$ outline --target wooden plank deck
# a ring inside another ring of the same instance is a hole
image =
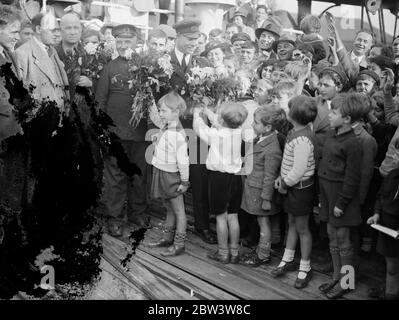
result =
[[[207,252],[216,250],[217,246],[208,244],[204,242],[192,232],[193,224],[190,196],[186,197],[186,210],[188,214],[188,237],[185,254],[175,257],[164,257],[160,255],[161,248],[148,248],[147,243],[161,236],[161,226],[164,221],[164,211],[156,201],[152,203],[151,221],[154,227],[146,232],[145,238],[138,248],[130,263],[128,270],[121,266],[121,261],[126,255],[129,241],[127,237],[116,239],[104,234],[104,255],[102,263],[103,276],[93,291],[91,298],[96,299],[160,299],[167,300],[171,299],[188,300],[233,300],[237,299],[250,300],[264,299],[271,300],[326,300],[325,296],[319,292],[318,287],[330,278],[330,274],[322,273],[317,261],[312,262],[314,275],[308,287],[300,290],[293,287],[298,272],[291,272],[283,277],[275,279],[271,275],[271,270],[278,265],[283,251],[272,251],[272,260],[269,265],[256,268],[252,268],[242,265],[222,264],[211,260],[206,257]],[[356,290],[345,296],[345,300],[363,300],[368,299],[367,288],[384,283],[384,267],[381,259],[372,259],[362,262],[356,284]],[[240,254],[244,254],[250,250],[240,246]]]

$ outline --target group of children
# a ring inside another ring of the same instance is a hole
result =
[[[320,220],[326,222],[333,267],[333,276],[331,281],[322,285],[320,289],[329,298],[340,298],[351,289],[341,288],[340,282],[342,266],[354,266],[354,245],[351,239],[351,230],[362,223],[361,204],[361,184],[364,177],[364,156],[370,144],[356,133],[357,127],[365,135],[369,135],[363,127],[362,121],[369,111],[367,98],[359,93],[340,94],[332,99],[322,88],[334,85],[335,74],[326,70],[320,81],[320,96],[328,99],[327,120],[323,132],[317,130],[325,119],[317,119],[325,115],[317,99],[304,95],[293,96],[288,103],[288,114],[277,104],[272,102],[255,109],[251,131],[244,124],[249,112],[241,102],[227,102],[221,105],[217,114],[205,107],[195,109],[193,127],[196,134],[210,146],[206,163],[208,171],[210,214],[216,215],[217,251],[208,254],[209,258],[224,263],[241,263],[255,267],[270,262],[271,240],[271,218],[284,212],[288,217],[288,226],[283,257],[278,266],[272,271],[272,275],[277,277],[295,269],[294,257],[299,239],[301,258],[295,288],[305,288],[313,275],[310,260],[312,248],[312,237],[309,224],[317,198],[320,203]],[[165,199],[168,211],[163,236],[160,240],[149,245],[168,247],[161,254],[168,256],[183,253],[186,225],[183,196],[189,185],[187,144],[182,127],[179,123],[179,116],[185,108],[184,100],[173,91],[165,96],[158,102],[159,110],[153,105],[150,118],[162,129],[157,140],[152,164],[154,168],[152,188],[152,196]],[[240,227],[238,217],[239,209],[256,216],[260,230],[259,242],[255,250],[248,255],[240,257],[239,252]],[[394,149],[393,160],[399,170],[398,149]],[[397,214],[394,199],[384,199],[391,203],[393,215]],[[240,156],[242,143],[248,143],[244,157]],[[377,222],[379,216],[372,216],[367,223]],[[290,129],[287,134],[282,128],[287,128],[287,121]]]

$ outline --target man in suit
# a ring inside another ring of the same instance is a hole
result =
[[[0,5],[0,18],[3,23],[0,23],[0,67],[7,63],[11,63],[11,68],[17,76],[16,62],[13,53],[15,46],[19,39],[19,33],[21,25],[20,21],[21,17],[19,11],[10,6],[4,5]],[[0,101],[0,141],[21,131],[21,129],[16,120],[12,111],[12,107],[8,101],[9,94],[4,86],[3,78],[0,78],[0,89],[2,97]],[[1,152],[1,146],[0,148],[0,154]]]
[[[33,84],[33,94],[34,98],[40,101],[48,99],[56,102],[59,109],[64,110],[64,101],[70,97],[66,90],[68,85],[68,80],[64,69],[64,65],[58,56],[57,52],[53,47],[55,39],[54,34],[54,30],[56,27],[56,20],[53,15],[40,13],[35,16],[32,20],[35,33],[33,38],[18,48],[15,52],[18,69],[21,78],[27,87]]]
[[[338,32],[334,24],[330,24],[330,28],[333,36],[335,37],[337,44],[337,48],[336,50],[339,61],[342,65],[349,79],[352,81],[355,79],[360,71],[368,68],[367,55],[371,47],[375,43],[375,38],[372,32],[368,30],[364,29],[357,32],[353,43],[353,49],[348,53]]]
[[[171,53],[171,62],[174,68],[174,72],[170,80],[172,87],[185,99],[187,106],[187,111],[180,120],[189,138],[190,172],[190,180],[192,188],[193,206],[196,232],[203,240],[209,243],[216,243],[216,239],[209,229],[209,212],[208,197],[206,160],[208,148],[206,144],[199,139],[193,132],[192,128],[193,116],[193,102],[190,97],[188,92],[186,75],[194,66],[205,67],[209,66],[208,61],[202,57],[193,55],[196,48],[198,39],[200,35],[199,27],[201,23],[199,20],[191,19],[184,19],[173,26],[176,31],[177,35],[175,46]]]
[[[147,121],[144,117],[135,129],[128,123],[131,116],[131,108],[133,101],[132,93],[129,88],[128,61],[126,57],[127,52],[135,49],[137,41],[137,30],[133,25],[123,24],[113,28],[112,32],[116,42],[116,46],[119,56],[108,63],[101,73],[96,90],[96,99],[101,109],[107,113],[113,120],[115,125],[114,132],[121,138],[124,149],[131,162],[137,164],[142,172],[142,176],[129,177],[118,167],[116,158],[112,157],[105,162],[104,173],[105,183],[104,200],[107,213],[111,218],[109,225],[109,233],[115,236],[121,236],[123,232],[123,223],[125,218],[124,205],[127,199],[127,217],[128,221],[140,227],[149,227],[144,214],[148,209],[147,171],[148,167],[145,157],[146,150],[149,145],[145,138],[147,130]]]

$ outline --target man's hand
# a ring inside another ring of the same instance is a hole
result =
[[[328,44],[332,51],[335,52],[336,52],[337,48],[337,45],[335,37],[331,36],[330,35],[327,39]]]
[[[343,214],[343,210],[342,210],[335,206],[334,209],[334,215],[336,218],[340,218]]]
[[[77,86],[86,87],[92,87],[93,83],[92,82],[88,77],[84,76],[80,76],[78,82],[77,81]]]
[[[372,224],[377,224],[380,218],[380,215],[376,213],[377,214],[375,214],[369,218],[368,217],[367,224],[371,225]]]

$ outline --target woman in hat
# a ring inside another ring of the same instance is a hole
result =
[[[216,74],[220,77],[226,77],[228,73],[226,68],[224,64],[224,59],[228,46],[226,43],[213,41],[215,42],[210,42],[206,45],[205,50],[206,51],[202,52],[201,56],[207,58],[211,65],[215,70]]]

